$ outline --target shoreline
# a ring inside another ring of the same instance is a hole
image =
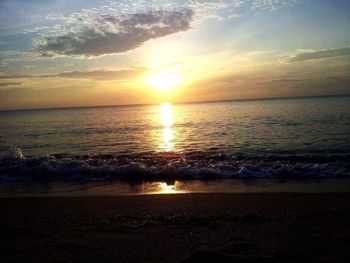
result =
[[[209,258],[226,262],[347,262],[350,255],[350,193],[269,193],[201,194],[170,194],[164,195],[60,197],[0,198],[0,209],[5,212],[0,214],[0,245],[3,262],[162,262],[198,262]]]
[[[8,182],[2,182],[0,185],[0,197],[57,197],[64,196],[68,197],[81,196],[124,196],[143,195],[166,194],[182,194],[211,193],[215,194],[226,193],[242,194],[247,193],[350,193],[350,178],[300,178],[296,179],[280,178],[267,178],[251,179],[232,179],[210,180],[173,180],[134,182],[120,181],[116,180],[78,182],[65,181],[59,182],[52,181],[45,182],[25,181],[20,182],[16,181]]]

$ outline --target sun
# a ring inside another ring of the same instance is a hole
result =
[[[150,73],[147,78],[146,81],[148,85],[155,89],[163,91],[168,91],[174,88],[182,83],[183,81],[182,77],[177,74],[173,70],[167,69],[169,70],[165,70],[155,73]]]

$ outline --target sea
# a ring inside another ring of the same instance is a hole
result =
[[[206,181],[215,180],[267,178],[283,179],[314,178],[350,178],[350,97],[346,96],[324,97],[188,103],[173,104],[166,102],[155,105],[138,105],[22,110],[0,111],[0,181],[4,186],[8,182],[97,182],[123,181],[127,182],[160,183],[172,181],[183,182],[194,180]]]

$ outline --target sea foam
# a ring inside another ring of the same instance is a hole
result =
[[[183,180],[196,179],[208,180],[213,179],[242,178],[301,178],[342,177],[350,177],[350,153],[334,154],[271,154],[249,155],[236,154],[232,155],[196,153],[186,155],[174,153],[161,154],[157,153],[151,154],[118,155],[112,154],[63,155],[52,155],[25,157],[19,148],[14,148],[11,153],[0,158],[0,180],[111,180],[115,179],[122,180],[168,180],[179,179]]]

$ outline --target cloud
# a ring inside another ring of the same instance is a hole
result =
[[[304,1],[302,0],[251,0],[251,8],[254,9],[260,9],[273,11],[278,9],[285,5],[290,6],[297,3]]]
[[[304,50],[298,51],[295,53],[289,56],[288,61],[291,62],[299,62],[303,61],[319,59],[336,57],[345,56],[349,56],[350,54],[350,47],[345,47],[341,48],[329,49],[315,51],[313,50]]]
[[[1,82],[0,85],[0,87],[4,87],[16,85],[19,85],[23,82]]]
[[[220,0],[216,1],[208,0],[189,0],[179,3],[175,1],[153,0],[155,1],[111,1],[107,4],[97,8],[86,9],[67,15],[56,13],[49,13],[46,17],[50,22],[55,21],[59,23],[49,28],[45,26],[26,30],[32,32],[36,32],[40,35],[34,40],[35,48],[41,56],[46,57],[66,56],[75,57],[94,57],[109,54],[123,53],[136,48],[149,40],[188,30],[193,26],[206,20],[214,18],[219,20],[239,18],[248,10],[274,10],[287,5],[292,5],[303,0]]]
[[[104,80],[116,80],[129,79],[133,78],[138,75],[143,73],[146,71],[142,68],[136,68],[138,69],[131,70],[125,69],[127,70],[111,71],[102,70],[92,71],[81,71],[65,72],[54,75],[47,75],[44,77],[54,77],[75,78],[83,78],[87,79]]]
[[[112,80],[121,80],[132,79],[146,72],[146,69],[141,67],[137,68],[128,69],[114,70],[104,70],[84,71],[80,71],[64,72],[56,74],[42,75],[0,75],[0,79],[22,79],[27,78],[25,79],[34,78],[65,78],[82,79],[105,80],[105,81]],[[18,82],[14,84],[19,84]],[[1,82],[0,85],[1,87]]]
[[[301,79],[287,78],[281,78],[279,79],[275,79],[268,81],[271,83],[280,84],[297,83],[303,82],[309,80],[305,78]],[[260,82],[265,84],[267,82]]]
[[[334,76],[330,77],[326,77],[327,80],[334,81],[342,82],[346,83],[350,83],[350,76]]]
[[[148,40],[153,39],[188,30],[192,20],[193,12],[189,9],[181,9],[183,10],[165,11],[161,10],[144,13],[138,13],[130,15],[122,15],[118,16],[108,15],[99,15],[88,21],[80,21],[64,31],[60,30],[55,35],[45,35],[41,36],[35,40],[34,44],[41,55],[45,57],[64,56],[73,56],[92,57],[116,53],[122,53],[134,49],[138,47]]]
[[[23,78],[32,77],[34,76],[26,75],[0,75],[0,79],[18,79]]]

